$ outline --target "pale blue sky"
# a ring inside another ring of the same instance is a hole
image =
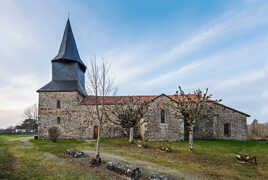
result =
[[[268,122],[268,33],[268,1],[262,0],[201,0],[183,1],[171,0],[165,1],[149,0],[145,1],[139,0],[134,1],[122,0],[91,1],[75,0],[62,1],[58,0],[2,0],[0,4],[0,84],[0,128],[16,124],[22,120],[23,109],[37,102],[38,98],[36,90],[51,80],[51,60],[57,53],[63,33],[69,10],[71,23],[81,58],[86,64],[95,55],[102,57],[111,64],[114,78],[119,90],[117,95],[158,95],[162,93],[174,94],[178,85],[189,91],[198,88],[208,88],[215,98],[223,98],[223,104],[252,115],[248,122],[255,118],[262,122]]]

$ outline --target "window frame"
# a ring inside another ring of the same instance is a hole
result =
[[[61,117],[57,117],[57,124],[61,124]]]
[[[165,124],[167,120],[167,114],[166,116],[167,113],[165,109],[161,109],[160,114],[160,122],[161,124]]]
[[[56,105],[57,109],[61,109],[61,101],[59,100],[58,99]]]

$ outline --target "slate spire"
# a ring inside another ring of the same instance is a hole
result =
[[[72,31],[69,19],[68,19],[61,44],[58,54],[52,61],[52,80],[47,84],[38,90],[37,92],[70,92],[77,91],[84,96],[88,96],[85,87],[85,75],[86,67],[80,58]]]
[[[58,54],[55,58],[52,59],[52,62],[57,61],[73,61],[79,63],[80,66],[85,73],[86,67],[86,66],[81,59],[79,55],[75,40],[73,34],[72,29],[70,24],[70,20],[68,18],[65,28],[64,33],[60,47]]]

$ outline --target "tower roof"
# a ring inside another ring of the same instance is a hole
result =
[[[52,59],[52,62],[57,61],[71,61],[79,63],[79,64],[84,72],[85,72],[86,68],[86,66],[81,59],[79,55],[75,40],[73,34],[70,23],[69,19],[68,18],[66,25],[63,37],[58,54],[57,56]]]

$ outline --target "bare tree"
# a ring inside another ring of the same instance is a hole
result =
[[[177,97],[178,95],[177,101],[179,110],[182,114],[186,122],[188,123],[189,127],[189,151],[193,153],[193,139],[194,127],[197,121],[205,117],[209,118],[208,117],[207,110],[210,109],[214,109],[216,103],[222,101],[220,100],[215,100],[213,101],[209,99],[213,96],[212,95],[208,95],[208,88],[207,88],[204,93],[203,91],[199,89],[195,90],[194,91],[193,93],[185,94],[185,93],[181,88],[179,85],[179,89],[177,92]],[[216,114],[212,114],[213,117]]]
[[[117,118],[113,120],[111,120],[112,118],[109,119],[115,124],[120,126],[125,129],[129,131],[129,142],[131,145],[134,141],[134,128],[139,122],[147,111],[148,109],[148,104],[146,101],[142,101],[139,97],[134,98],[133,96],[130,96],[126,98],[122,98],[117,102],[115,104],[111,109],[110,112]]]
[[[26,129],[28,130],[32,130],[35,134],[37,132],[38,128],[38,122],[37,124],[38,118],[38,108],[37,104],[33,104],[35,105],[30,106],[25,109],[23,114],[24,118],[24,120],[20,123],[22,124],[16,127]]]
[[[95,96],[95,112],[98,123],[98,135],[97,139],[96,158],[97,162],[101,162],[100,155],[100,142],[102,127],[104,116],[106,114],[105,101],[105,96],[107,96],[112,93],[113,93],[114,89],[113,88],[113,82],[109,73],[109,66],[105,63],[103,59],[101,63],[97,63],[96,58],[96,56],[91,62],[89,66],[90,67],[88,71],[87,72],[87,90],[91,95]]]
[[[35,104],[29,107],[24,110],[24,115],[25,119],[33,119],[37,120],[38,118],[38,109],[37,104]]]

